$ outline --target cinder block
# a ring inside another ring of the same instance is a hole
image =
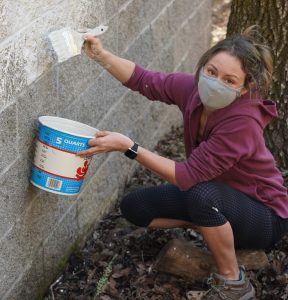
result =
[[[96,127],[101,128],[106,130],[115,131],[125,134],[129,129],[134,121],[139,117],[139,113],[145,109],[150,103],[141,95],[135,92],[128,92],[122,100],[116,103],[105,117]]]
[[[105,2],[109,2],[104,0],[99,0],[97,1],[88,1],[82,2],[82,9],[82,13],[79,14],[79,3],[81,3],[81,2],[77,1],[73,1],[73,15],[78,19],[76,23],[78,24],[83,22],[83,26],[87,27],[88,28],[93,28],[101,24],[105,23],[107,19],[106,14],[106,6]],[[70,3],[72,1],[69,1],[69,5]],[[78,7],[78,12],[77,10]]]
[[[159,139],[163,137],[163,135],[167,134],[171,129],[171,124],[175,126],[180,126],[183,122],[182,116],[178,109],[171,109],[164,120],[163,120],[155,133],[154,138],[154,140],[159,141]]]
[[[14,214],[8,213],[10,212],[2,211],[0,209],[0,237],[2,237],[12,226],[15,221],[16,217],[16,215]]]
[[[95,174],[107,158],[108,154],[104,153],[100,154],[94,155],[90,161],[89,167],[84,180],[80,193],[82,192],[89,183],[91,179]]]
[[[56,225],[65,214],[71,206],[75,204],[75,197],[61,196],[43,191],[31,203],[30,205],[17,221],[10,231],[5,236],[0,243],[0,256],[3,260],[4,265],[3,267],[5,271],[1,272],[0,276],[0,291],[7,291],[7,290],[23,271],[25,267],[32,259],[35,251],[43,241],[43,238],[53,231]]]
[[[88,185],[83,189],[77,200],[77,216],[78,220],[79,228],[81,235],[86,233],[89,228],[98,221],[100,220],[107,208],[111,206],[117,198],[121,184],[123,185],[123,182],[125,177],[127,166],[120,175],[119,170],[121,164],[118,161],[124,158],[120,157],[121,154],[117,153],[118,154],[109,155],[109,160],[108,158],[95,173],[94,177],[90,181]],[[126,162],[126,164],[130,162]]]
[[[11,35],[20,30],[24,27],[28,25],[36,19],[38,18],[54,6],[56,6],[62,2],[61,0],[52,0],[48,1],[40,1],[34,2],[30,1],[26,2],[22,1],[18,2],[16,6],[13,1],[0,1],[0,11],[4,13],[1,14],[0,21],[1,26],[0,29],[0,41],[5,38]]]
[[[150,26],[146,26],[155,18],[155,23],[157,19],[162,17],[163,6],[160,7],[161,1],[157,2],[156,8],[155,5],[155,1],[151,3],[153,1],[138,2],[140,1],[136,0],[129,5],[126,10],[120,11],[119,18],[119,53],[125,53],[129,59],[139,60],[143,65],[147,65],[147,61],[151,61],[155,55],[153,51],[154,47],[154,43],[160,43],[158,39],[158,41],[153,40],[152,34]],[[162,33],[167,31],[167,26]],[[154,27],[158,25],[156,23],[154,26]],[[128,53],[123,52],[124,50]],[[131,15],[131,10],[133,12]],[[164,28],[162,26],[162,31]],[[163,39],[165,40],[165,35]],[[168,23],[165,25],[168,26]]]
[[[153,70],[159,70],[165,72],[173,72],[176,64],[174,60],[174,49],[175,45],[172,40],[172,42],[169,43],[168,46],[163,49],[159,56],[157,56],[152,65],[153,66]]]
[[[19,141],[19,147],[22,153],[33,153],[34,149],[34,141],[38,125],[37,121],[39,116],[44,115],[56,115],[58,111],[62,105],[57,99],[57,78],[56,74],[52,71],[48,72],[36,82],[32,84],[18,97],[17,102],[18,125]]]
[[[211,0],[203,0],[199,5],[196,11],[191,13],[191,14],[187,20],[189,27],[191,31],[191,36],[193,37],[193,41],[197,43],[202,45],[202,47],[209,47],[210,41],[208,45],[204,45],[207,43],[206,41],[211,39],[210,32],[210,30],[207,35],[207,28],[211,30]]]
[[[152,48],[151,49],[152,41],[152,31],[150,27],[149,27],[139,36],[137,38],[134,42],[129,48],[127,52],[125,53],[125,57],[134,62],[136,62],[140,64],[145,67],[154,59],[155,55]]]
[[[26,300],[36,299],[41,297],[45,291],[46,285],[50,283],[45,281],[44,267],[43,256],[43,249],[42,244],[33,255],[33,261],[27,265],[23,271],[20,275],[12,285],[8,291],[2,299],[5,300],[17,299]]]
[[[124,49],[126,49],[138,35],[141,30],[143,30],[143,25],[144,11],[142,7],[143,0],[133,0],[119,12],[118,43],[118,52],[123,54]]]
[[[157,0],[159,1],[151,0],[145,0],[147,1],[142,1],[141,6],[142,4],[142,8],[144,11],[144,24],[146,25],[150,23],[155,19],[159,17],[157,16],[170,5],[171,1],[167,0]]]
[[[104,6],[105,6],[105,10],[106,20],[111,20],[111,18],[116,16],[118,13],[119,9],[119,5],[121,5],[121,3],[119,3],[119,0],[108,0],[110,1],[105,1]]]
[[[101,76],[98,76],[91,85],[90,87],[83,91],[80,97],[68,106],[62,111],[61,116],[62,117],[70,119],[84,123],[91,126],[95,127],[98,122],[103,118],[103,112],[105,112],[105,108],[103,107],[105,104],[104,100],[105,98],[105,78],[102,72]]]
[[[119,10],[131,0],[118,0],[118,6]]]
[[[19,215],[28,207],[33,198],[41,191],[33,186],[29,182],[31,172],[32,156],[32,152],[31,155],[21,155],[0,178],[0,210],[3,210],[12,214]]]
[[[91,86],[103,71],[102,67],[93,61],[83,54],[83,55],[74,57],[64,62],[59,65],[55,66],[54,70],[57,81],[56,80],[57,98],[53,101],[58,101],[61,106],[60,111],[70,106],[74,102],[78,100],[80,96],[85,90]],[[77,65],[77,67],[74,66]]]
[[[14,95],[18,93],[26,86],[27,82],[27,78],[25,70],[25,62],[20,55],[20,53],[15,51],[16,46],[14,43],[7,44],[0,48],[0,66],[1,70],[0,81],[0,110],[7,106],[15,101]]]
[[[156,132],[158,132],[161,125],[167,118],[171,113],[171,111],[177,111],[177,118],[169,119],[166,123],[166,133],[171,129],[171,127],[179,124],[179,120],[182,120],[181,114],[179,110],[176,106],[169,105],[159,102],[153,102],[146,111],[141,114],[137,121],[137,125],[133,123],[132,129],[130,133],[134,140],[138,141],[144,148],[152,149],[156,145],[158,141],[155,137],[159,138],[161,136],[161,132],[156,136]]]
[[[192,12],[196,10],[198,5],[199,5],[198,1],[192,0],[174,0],[172,4],[168,6],[169,31],[173,33],[177,31],[183,22]],[[195,27],[196,25],[199,29],[198,25],[194,24]]]
[[[151,43],[153,51],[153,53],[158,54],[162,51],[162,50],[170,41],[172,37],[171,33],[168,29],[169,23],[168,18],[167,9],[166,9],[162,11],[162,12],[157,18],[151,25],[152,35],[152,39]]]
[[[18,232],[14,232],[14,235],[9,233],[5,237],[1,239],[0,244],[0,271],[1,269],[0,276],[0,299],[3,299],[4,296],[8,291],[13,284],[18,278],[20,274],[24,271],[25,264],[25,260],[27,253],[25,252],[21,255],[21,251],[19,251],[19,247],[22,247],[14,239]],[[18,256],[20,253],[22,260]],[[23,242],[25,243],[25,239]]]
[[[43,253],[44,269],[45,281],[48,282],[55,280],[55,277],[58,272],[63,269],[72,251],[75,250],[76,244],[78,238],[78,234],[77,215],[76,203],[70,207],[69,211],[66,211],[61,220],[49,233],[47,238],[43,243],[43,247],[44,251]]]
[[[16,104],[13,104],[8,107],[2,112],[0,114],[0,142],[1,140],[0,149],[0,168],[1,172],[2,172],[17,159],[18,155],[17,131],[16,124]]]
[[[62,117],[72,119],[86,124],[94,127],[99,128],[97,126],[105,116],[119,101],[127,91],[127,89],[121,83],[111,76],[108,72],[103,71],[100,76],[96,78],[89,88],[86,89],[77,100],[67,107],[61,114]]]
[[[108,108],[107,113],[128,91],[128,89],[120,82],[107,72],[104,73],[105,81],[106,85],[105,86],[105,99],[101,99],[100,106],[104,101],[106,107]]]

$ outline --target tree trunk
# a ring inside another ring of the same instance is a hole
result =
[[[288,0],[280,0],[232,0],[231,13],[228,24],[227,35],[240,32],[249,26],[256,24],[260,26],[262,35],[266,40],[269,46],[271,47],[274,60],[274,68],[273,81],[269,96],[272,100],[276,101],[279,114],[279,118],[274,120],[265,130],[265,134],[266,144],[273,154],[286,180],[286,185],[288,182],[288,122],[288,58]]]

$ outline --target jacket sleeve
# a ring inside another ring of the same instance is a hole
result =
[[[199,146],[193,150],[187,160],[182,162],[176,162],[175,171],[176,180],[178,187],[182,190],[187,190],[198,183],[211,180],[216,177],[227,171],[242,159],[246,159],[250,157],[255,153],[259,139],[259,135],[262,130],[259,126],[255,124],[256,121],[249,117],[242,117],[234,118],[233,122],[228,122],[228,121],[219,128],[214,128],[207,141],[201,142]]]
[[[133,74],[127,82],[122,84],[134,91],[137,91],[146,97],[151,100],[158,100],[164,102],[168,104],[173,104],[177,105],[182,110],[191,93],[192,93],[195,86],[195,79],[194,75],[187,73],[166,73],[151,71],[143,69],[140,65],[136,64]]]

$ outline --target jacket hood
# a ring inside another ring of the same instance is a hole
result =
[[[212,113],[216,119],[225,119],[240,116],[248,116],[254,118],[259,124],[263,129],[272,121],[272,119],[278,116],[277,108],[276,103],[271,100],[264,100],[260,97],[254,99],[250,97],[250,93],[246,93],[232,103],[228,106],[221,109],[217,110]]]

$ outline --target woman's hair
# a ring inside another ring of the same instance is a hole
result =
[[[212,57],[218,53],[222,52],[226,52],[233,56],[237,57],[240,61],[242,65],[242,68],[246,75],[244,85],[245,88],[250,89],[252,88],[258,90],[263,96],[267,93],[269,89],[272,77],[273,67],[273,59],[269,47],[257,41],[260,36],[257,30],[257,26],[249,26],[242,34],[237,34],[228,37],[220,41],[202,55],[197,65],[196,76],[196,83],[199,79],[199,74],[201,70]]]

